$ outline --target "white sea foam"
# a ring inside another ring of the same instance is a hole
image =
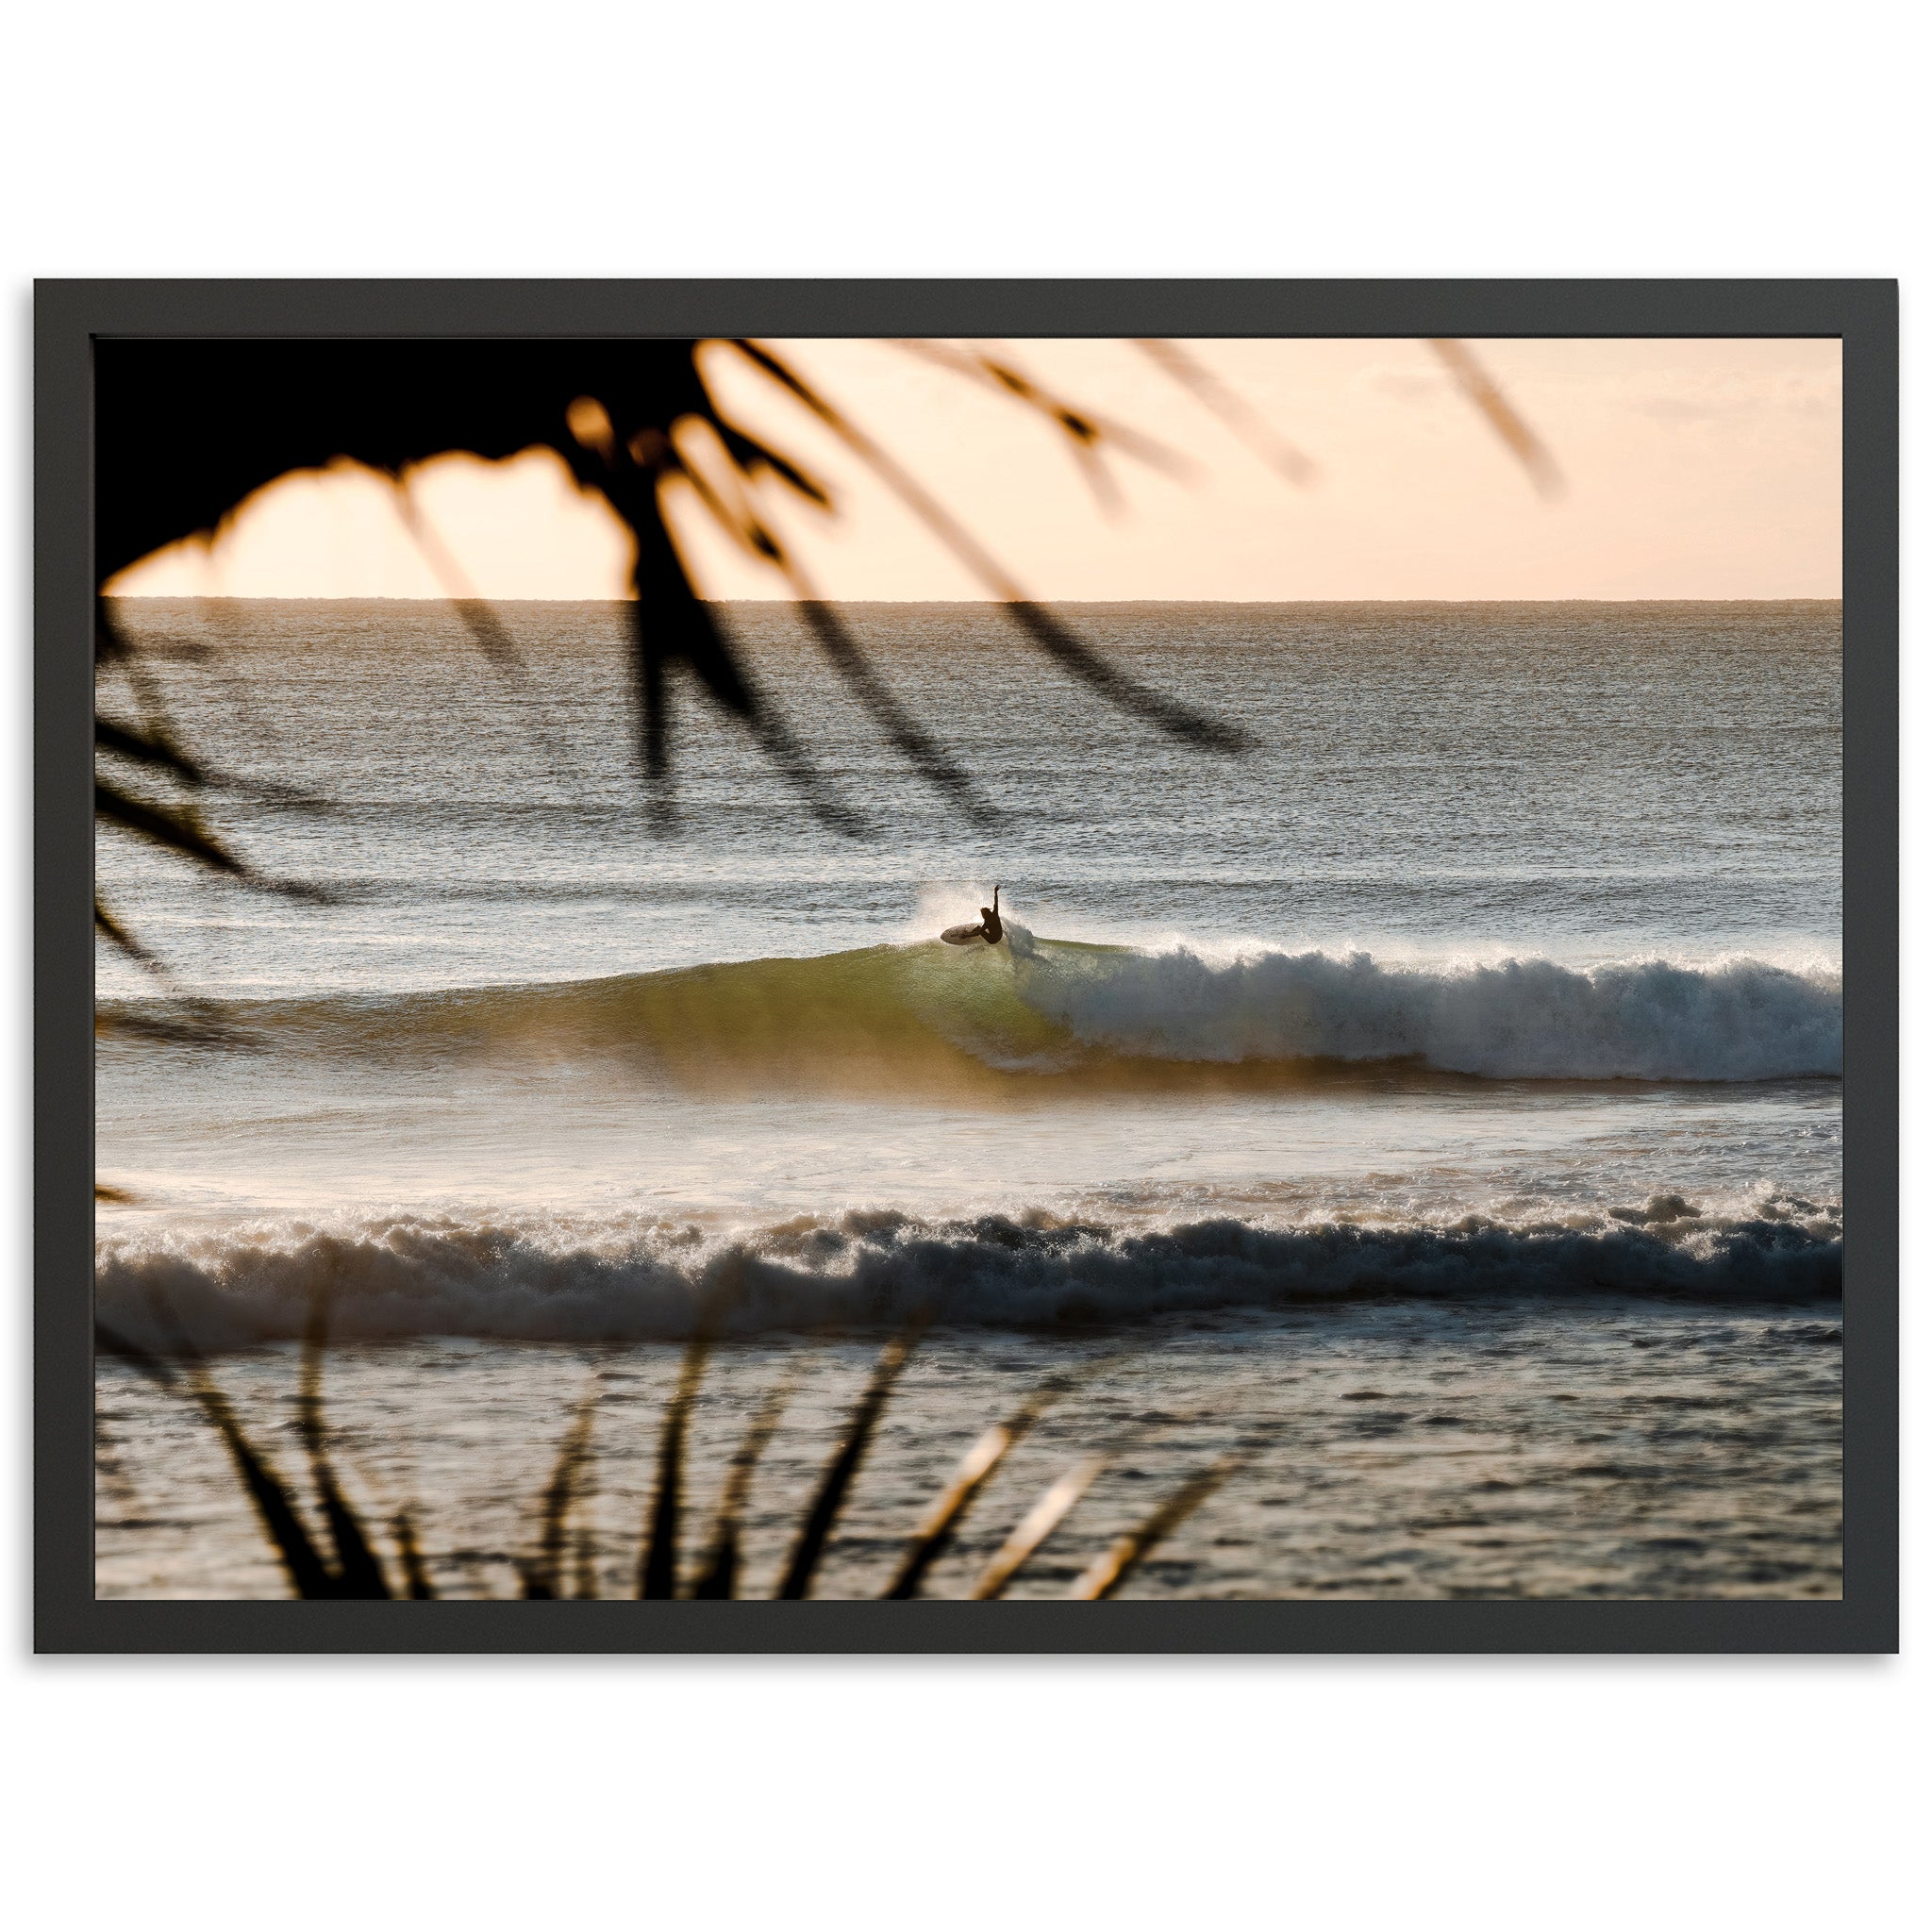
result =
[[[1495,1077],[1737,1080],[1839,1074],[1843,1058],[1840,976],[1742,959],[1695,967],[1659,959],[1584,969],[1536,958],[1457,965],[1383,962],[1366,954],[1263,951],[1215,960],[1184,944],[1161,952],[1074,951],[1022,936],[1016,945],[1017,989],[1026,1002],[1091,1044],[1136,1055],[1205,1061],[1416,1058],[1443,1071]]]
[[[445,1334],[539,1340],[639,1339],[688,1333],[701,1307],[730,1331],[898,1325],[921,1311],[951,1324],[1004,1326],[1131,1322],[1172,1312],[1378,1297],[1458,1302],[1509,1298],[1562,1303],[1617,1294],[1712,1303],[1830,1300],[1840,1293],[1842,1235],[1834,1208],[1770,1200],[1748,1215],[1704,1214],[1677,1194],[1659,1194],[1643,1207],[1521,1225],[1473,1215],[1450,1224],[1260,1225],[1232,1216],[1136,1229],[1036,1214],[934,1222],[886,1211],[813,1217],[710,1239],[671,1223],[465,1220],[412,1215],[106,1240],[97,1254],[96,1311],[110,1329],[154,1348],[183,1333],[203,1347],[227,1347],[300,1335],[318,1293],[328,1297],[334,1334],[361,1339]]]

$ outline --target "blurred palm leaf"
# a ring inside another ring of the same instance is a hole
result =
[[[176,1342],[187,1365],[180,1375],[169,1363],[97,1321],[95,1338],[97,1351],[121,1357],[158,1386],[178,1392],[184,1390],[227,1447],[239,1477],[299,1598],[325,1598],[339,1594],[335,1580],[292,1505],[290,1490],[267,1459],[250,1441],[222,1392],[208,1376],[198,1355],[184,1341]]]
[[[560,1443],[551,1478],[541,1495],[539,1507],[539,1532],[536,1555],[520,1562],[525,1600],[551,1600],[562,1597],[566,1528],[573,1507],[579,1499],[583,1471],[588,1461],[595,1407],[601,1390],[600,1377],[592,1373],[575,1416]]]
[[[1074,1600],[1097,1601],[1112,1595],[1142,1561],[1238,1470],[1246,1457],[1239,1453],[1223,1457],[1206,1470],[1191,1477],[1132,1530],[1116,1539],[1075,1582],[1067,1594]]]
[[[302,1379],[298,1400],[298,1424],[310,1462],[311,1479],[335,1552],[334,1580],[337,1593],[344,1597],[387,1599],[393,1593],[355,1512],[341,1493],[328,1451],[322,1398],[322,1377],[327,1330],[328,1304],[325,1293],[314,1296],[303,1351]]]
[[[392,1520],[392,1534],[405,1580],[407,1597],[411,1600],[435,1600],[438,1594],[428,1575],[416,1541],[412,1513],[405,1509],[396,1513]]]
[[[927,1573],[945,1553],[975,1500],[1010,1454],[1054,1403],[1075,1387],[1124,1359],[1126,1351],[1109,1351],[1067,1373],[1054,1375],[1030,1394],[1006,1421],[986,1430],[966,1451],[949,1481],[914,1531],[899,1569],[884,1595],[889,1600],[904,1600],[916,1596]]]
[[[1315,478],[1316,467],[1310,458],[1273,429],[1262,417],[1177,342],[1158,339],[1134,339],[1134,346],[1198,400],[1274,469],[1298,486],[1307,486]]]
[[[975,1602],[996,1599],[1043,1544],[1091,1486],[1106,1463],[1103,1455],[1089,1456],[1050,1485],[999,1549],[970,1592]]]
[[[869,1383],[848,1423],[846,1434],[825,1474],[803,1523],[776,1596],[789,1601],[809,1596],[812,1581],[834,1524],[860,1467],[886,1406],[924,1326],[922,1322],[889,1342],[881,1352]]]
[[[1122,498],[1103,458],[1108,448],[1115,449],[1172,476],[1191,476],[1194,468],[1187,459],[1152,438],[1066,401],[1025,374],[1010,355],[959,348],[932,339],[892,339],[894,346],[986,387],[1034,410],[1063,435],[1101,507],[1112,512],[1121,507]]]
[[[735,1594],[741,1558],[740,1544],[741,1525],[753,1476],[805,1366],[801,1359],[769,1391],[757,1410],[727,1469],[706,1563],[691,1590],[692,1598],[704,1600],[731,1599]]]
[[[666,1599],[677,1596],[678,1541],[685,1441],[691,1412],[704,1372],[710,1341],[707,1328],[701,1324],[688,1346],[675,1391],[665,1410],[660,1435],[654,1502],[639,1563],[639,1597],[644,1599]]]
[[[1551,501],[1564,493],[1564,479],[1552,455],[1465,342],[1453,339],[1429,339],[1429,345],[1447,369],[1461,393],[1471,402],[1524,469],[1540,494]]]

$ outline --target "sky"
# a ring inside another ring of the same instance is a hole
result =
[[[1120,453],[1108,463],[1120,501],[1100,502],[1058,431],[1006,396],[888,341],[820,340],[774,344],[947,506],[1029,594],[1055,599],[1836,598],[1840,592],[1840,360],[1836,340],[1497,340],[1468,345],[1554,458],[1563,487],[1547,497],[1423,341],[1374,340],[1216,340],[1185,346],[1311,468],[1294,483],[1134,346],[1115,341],[1042,341],[997,344],[997,354],[1070,402],[1153,440],[1167,455],[1160,466]],[[137,564],[111,587],[126,595],[441,597],[451,591],[407,531],[386,486],[345,464],[287,477],[248,500],[208,545],[184,542]],[[625,595],[629,537],[598,497],[580,492],[556,456],[536,451],[499,464],[447,455],[408,473],[410,494],[472,594],[499,598],[597,598]],[[807,412],[725,350],[714,350],[705,371],[727,414],[830,484],[837,512],[829,518],[769,485],[764,508],[824,595],[853,600],[982,598],[989,591]],[[782,597],[783,582],[712,529],[686,484],[670,483],[664,499],[681,552],[707,596]]]

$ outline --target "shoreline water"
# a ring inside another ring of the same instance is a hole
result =
[[[1158,1320],[1130,1330],[1054,1336],[930,1330],[914,1352],[837,1525],[814,1595],[882,1595],[919,1522],[981,1433],[1051,1376],[1076,1378],[1001,1468],[922,1594],[963,1596],[1013,1526],[1068,1472],[1104,1458],[1092,1486],[1006,1593],[1017,1598],[1063,1596],[1098,1552],[1230,1452],[1244,1462],[1138,1570],[1124,1594],[1158,1597],[1836,1597],[1841,1591],[1836,1401],[1840,1334],[1834,1312],[1624,1304],[1605,1298],[1584,1322],[1553,1328],[1507,1303],[1467,1305],[1447,1324],[1432,1309],[1374,1305]],[[325,1361],[331,1455],[350,1499],[377,1525],[405,1506],[438,1594],[513,1596],[542,1541],[543,1497],[580,1404],[592,1399],[591,1451],[566,1546],[598,1595],[631,1595],[656,1489],[658,1439],[686,1357],[678,1346],[421,1341],[333,1344]],[[289,1589],[219,1442],[178,1400],[104,1358],[98,1400],[111,1474],[97,1546],[102,1595],[275,1596]],[[801,1513],[837,1450],[875,1359],[871,1345],[836,1337],[721,1341],[691,1413],[686,1581],[703,1553],[729,1467],[759,1406],[802,1369],[748,1496],[739,1595],[770,1596],[795,1543]],[[299,1351],[286,1343],[223,1357],[220,1386],[259,1442],[295,1448]]]

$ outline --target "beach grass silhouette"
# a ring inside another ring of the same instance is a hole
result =
[[[295,1414],[308,1466],[308,1507],[326,1531],[320,1541],[306,1524],[301,1491],[244,1427],[205,1357],[158,1298],[153,1311],[172,1337],[167,1355],[151,1351],[104,1323],[95,1324],[95,1346],[192,1407],[222,1441],[292,1598],[427,1601],[439,1597],[415,1530],[416,1507],[407,1502],[391,1516],[388,1560],[378,1552],[380,1539],[342,1491],[324,1394],[328,1303],[317,1294],[303,1344]],[[804,1350],[774,1380],[726,1470],[701,1566],[687,1575],[680,1538],[689,1486],[686,1440],[711,1346],[709,1326],[700,1324],[689,1341],[675,1386],[660,1415],[651,1501],[640,1532],[632,1598],[724,1600],[740,1595],[739,1526],[758,1458],[807,1363]],[[558,1447],[549,1478],[525,1505],[526,1549],[512,1559],[525,1602],[603,1596],[588,1534],[572,1530],[592,1495],[590,1449],[602,1390],[593,1369]],[[791,1602],[811,1597],[843,1507],[925,1324],[918,1318],[887,1341],[835,1441],[819,1483],[798,1514],[791,1548],[772,1595]],[[908,1531],[904,1554],[879,1597],[899,1602],[917,1598],[978,1494],[1010,1449],[1047,1408],[1117,1355],[1046,1378],[1010,1417],[975,1439],[946,1485]],[[1078,1576],[1068,1596],[1090,1601],[1110,1596],[1242,1464],[1240,1452],[1221,1457],[1171,1490],[1139,1524],[1103,1548]],[[977,1601],[999,1597],[1058,1529],[1107,1458],[1091,1453],[1054,1484],[1016,1525],[969,1594]]]

